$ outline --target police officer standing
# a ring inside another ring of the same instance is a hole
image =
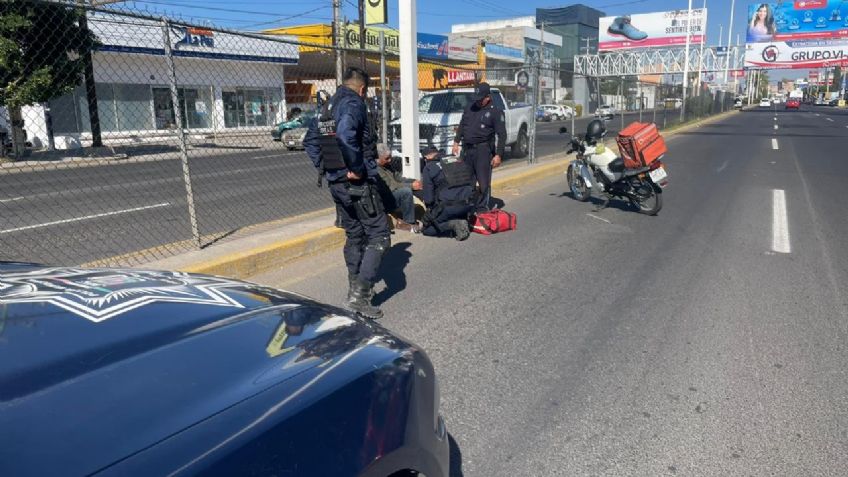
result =
[[[507,138],[503,111],[492,103],[489,84],[482,82],[477,87],[475,91],[475,101],[467,106],[460,122],[454,142],[452,151],[455,156],[459,154],[459,146],[462,144],[463,160],[471,166],[475,178],[479,186],[480,194],[477,199],[476,211],[489,211],[490,190],[492,175],[492,169],[499,166],[503,157]],[[497,135],[497,143],[494,142]]]
[[[343,84],[324,106],[319,117],[312,122],[304,139],[305,149],[316,168],[326,177],[332,197],[337,207],[346,236],[344,255],[349,275],[348,308],[365,317],[375,319],[382,317],[382,311],[371,303],[378,270],[382,257],[390,245],[390,233],[386,213],[375,183],[378,173],[376,162],[376,149],[364,99],[369,83],[369,75],[361,69],[353,67],[347,69],[343,77]]]

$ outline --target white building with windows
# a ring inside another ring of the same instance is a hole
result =
[[[102,14],[89,14],[89,26],[103,45],[93,56],[93,62],[99,118],[104,143],[118,143],[172,135],[177,126],[175,108],[180,108],[183,125],[191,134],[266,131],[283,119],[285,112],[284,75],[286,65],[298,64],[298,46],[287,42],[295,39],[277,36],[266,39],[254,35],[245,36],[171,24],[166,35],[162,22]],[[72,92],[48,102],[57,148],[77,147],[91,140],[91,130],[84,86],[80,85]],[[25,108],[26,131],[35,142],[47,143],[47,124],[43,105]],[[165,40],[170,42],[178,91],[178,104],[174,105],[170,87],[171,73],[166,56]]]

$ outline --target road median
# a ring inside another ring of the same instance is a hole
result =
[[[175,270],[224,276],[242,279],[279,268],[296,260],[341,247],[345,240],[344,231],[331,225],[334,221],[335,215],[331,210],[324,214],[312,217],[303,221],[287,224],[278,228],[210,247],[139,265],[144,268]],[[496,173],[492,184],[493,192],[497,193],[522,187],[563,172],[568,160],[549,156],[537,164],[510,167]]]

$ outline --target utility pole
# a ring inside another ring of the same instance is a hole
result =
[[[539,57],[540,67],[544,65],[544,49],[545,45],[544,38],[544,34],[545,22],[541,22],[540,27],[541,31]],[[537,105],[543,103],[543,95],[540,86],[537,91]],[[540,68],[538,74],[541,75],[541,70]],[[534,112],[535,115],[535,109]]]
[[[704,28],[706,24],[706,18],[702,17],[703,22],[701,27],[704,31],[702,35],[700,48],[699,53],[699,63],[697,84],[698,86],[698,93],[700,96],[701,85],[701,81],[703,66],[703,55],[705,40],[706,33]],[[702,15],[704,15],[706,11],[706,0],[703,0]]]
[[[685,120],[685,115],[687,92],[687,88],[689,69],[689,59],[691,35],[692,2],[692,0],[688,0],[688,9],[686,27],[685,59],[683,80],[680,116],[681,123]]]
[[[341,84],[343,75],[342,53],[340,49],[342,43],[340,40],[342,34],[341,29],[341,7],[340,9],[341,0],[332,0],[333,12],[333,45],[335,48],[336,72],[336,78],[337,86]]]
[[[359,47],[361,51],[360,54],[361,67],[364,71],[366,68],[366,56],[364,51],[365,49],[365,29],[364,6],[364,0],[359,0],[358,4],[359,22],[359,37],[360,35]]]
[[[735,0],[731,0],[731,6],[729,23],[728,32],[728,38],[727,43],[728,47],[731,45],[732,37],[733,18],[734,14],[735,4]],[[724,76],[724,80],[725,84],[727,83],[728,65],[725,69]],[[738,45],[738,34],[737,36],[737,47]]]
[[[83,63],[84,69],[83,73],[92,139],[92,147],[102,147],[102,140],[101,125],[99,119],[99,115],[93,65],[93,53],[90,51],[84,54]],[[87,17],[87,11],[83,8],[81,8],[81,15],[79,20],[80,28],[84,32],[88,32]],[[85,0],[76,0],[80,7],[85,7]]]

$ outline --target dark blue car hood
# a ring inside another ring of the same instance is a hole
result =
[[[94,472],[154,444],[235,404],[374,339],[373,326],[299,296],[231,280],[173,272],[152,272],[136,270],[90,270],[36,267],[20,264],[0,264],[0,475],[10,462],[17,462],[37,475],[40,461],[61,465],[69,475]]]

